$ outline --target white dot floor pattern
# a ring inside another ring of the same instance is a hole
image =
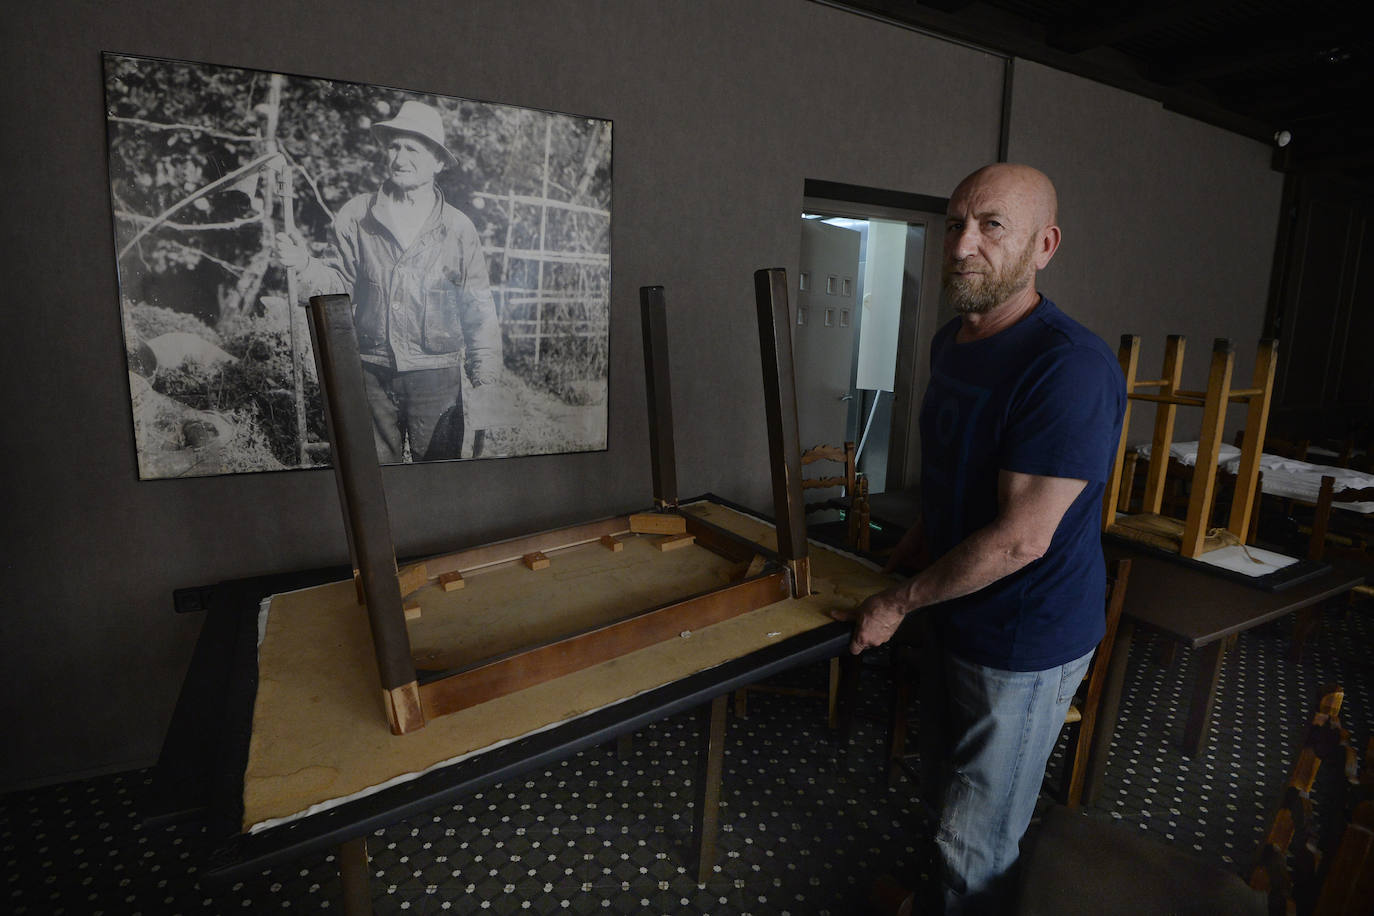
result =
[[[927,822],[907,782],[889,789],[883,770],[883,717],[888,681],[884,655],[879,652],[865,665],[862,706],[850,752],[840,759],[818,699],[751,693],[748,719],[730,718],[724,778],[719,861],[710,879],[699,887],[690,868],[691,799],[697,752],[697,722],[691,714],[671,718],[639,731],[625,760],[603,747],[380,831],[369,837],[373,901],[376,914],[736,914],[816,916],[861,913],[869,881],[884,871],[911,880],[922,870],[919,851]],[[1110,818],[1245,875],[1292,761],[1301,725],[1322,684],[1340,683],[1348,690],[1343,720],[1361,751],[1370,734],[1374,606],[1327,609],[1300,662],[1287,660],[1290,621],[1279,621],[1243,635],[1226,659],[1207,750],[1195,761],[1178,752],[1193,661],[1182,649],[1168,667],[1156,663],[1162,640],[1137,633],[1103,790],[1090,816]],[[198,825],[144,826],[140,806],[152,772],[141,770],[0,796],[0,842],[5,879],[0,911],[16,914],[255,913],[339,911],[340,889],[334,857],[322,855],[279,866],[231,887],[201,888],[196,869],[210,849]],[[788,683],[824,683],[824,664],[788,674]]]

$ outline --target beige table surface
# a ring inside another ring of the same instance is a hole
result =
[[[785,600],[659,644],[471,708],[430,720],[422,730],[403,736],[392,735],[385,719],[365,609],[356,603],[353,582],[345,581],[275,596],[264,601],[259,650],[259,674],[248,763],[244,778],[244,831],[254,831],[323,810],[651,690],[830,622],[827,609],[853,606],[891,581],[862,560],[811,544],[812,596]],[[498,634],[503,604],[525,602],[556,609],[561,599],[578,606],[579,589],[594,578],[612,582],[615,593],[651,588],[637,577],[664,581],[665,563],[683,570],[684,583],[718,582],[724,561],[697,547],[658,554],[651,563],[639,560],[646,541],[615,555],[596,544],[554,556],[550,569],[534,571],[516,567],[474,577],[467,588],[447,595],[434,585],[419,593],[423,616],[411,624],[412,645],[420,650],[428,635],[442,633],[446,645],[468,644],[485,653],[509,637]],[[769,548],[776,546],[773,527],[716,503],[700,502],[683,508]],[[513,611],[504,634],[517,633],[516,642],[545,626]],[[465,596],[479,610],[467,615],[449,613],[451,603]],[[586,623],[585,601],[572,612],[580,625]]]

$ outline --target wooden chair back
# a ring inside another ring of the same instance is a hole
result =
[[[1316,916],[1354,916],[1374,912],[1374,735],[1365,750],[1363,771],[1354,779],[1356,800],[1352,813],[1329,864],[1316,905]]]
[[[1277,807],[1248,886],[1231,868],[1197,859],[1175,846],[1101,818],[1075,813],[1064,806],[1051,806],[1029,836],[1021,872],[1019,912],[1023,916],[1111,916],[1144,913],[1234,913],[1306,916],[1368,916],[1374,912],[1374,769],[1367,763],[1360,775],[1338,716],[1343,694],[1339,687],[1326,688],[1305,733],[1302,750]],[[1315,835],[1310,794],[1321,762],[1341,765],[1356,802],[1343,834],[1323,869]],[[1366,757],[1374,758],[1374,739]]]
[[[847,544],[863,551],[869,549],[869,512],[867,480],[857,471],[855,442],[845,442],[843,446],[819,445],[803,451],[801,458],[803,477],[801,482],[804,500],[808,490],[843,488],[842,496],[805,502],[805,513],[829,509],[841,510],[848,523]],[[808,468],[819,462],[827,462],[839,465],[839,469],[829,474],[810,477],[805,476]]]
[[[1338,717],[1345,696],[1341,686],[1326,687],[1306,728],[1299,755],[1283,791],[1251,873],[1250,886],[1268,894],[1270,914],[1316,914],[1320,916],[1338,916],[1374,913],[1374,770],[1369,761],[1374,752],[1374,738],[1369,743],[1364,771],[1360,773],[1356,754]],[[1313,813],[1312,793],[1321,764],[1340,766],[1350,797],[1338,800],[1351,813],[1325,869]]]
[[[1109,572],[1105,614],[1105,631],[1079,692],[1066,717],[1065,727],[1070,731],[1065,758],[1064,775],[1059,794],[1059,801],[1072,810],[1080,805],[1090,762],[1090,754],[1118,626],[1120,622],[1131,566],[1130,559],[1120,559]]]
[[[826,461],[840,465],[841,471],[826,476],[811,478],[803,476],[802,485],[803,491],[810,489],[844,487],[846,497],[852,497],[855,488],[856,468],[856,447],[854,442],[846,442],[840,447],[825,445],[817,445],[802,452],[801,461],[804,476],[808,467],[818,462]]]

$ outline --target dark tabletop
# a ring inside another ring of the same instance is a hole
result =
[[[1110,542],[1103,545],[1109,566],[1123,556],[1133,560],[1123,613],[1133,621],[1158,629],[1184,642],[1195,649],[1351,590],[1363,581],[1364,573],[1347,567],[1335,566],[1329,571],[1278,591],[1267,591],[1118,542]]]

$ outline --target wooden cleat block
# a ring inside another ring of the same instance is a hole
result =
[[[465,587],[465,581],[459,571],[452,571],[441,574],[438,578],[438,582],[442,589],[446,592],[454,591]]]
[[[601,544],[613,552],[618,552],[623,551],[624,547],[623,543],[613,535],[605,535],[600,538]]]
[[[673,535],[686,533],[686,520],[682,516],[669,514],[640,513],[629,516],[630,528],[632,532],[636,533]]]
[[[550,560],[541,552],[537,551],[526,555],[522,558],[523,563],[531,570],[541,570],[550,567]]]
[[[418,563],[405,568],[399,571],[397,576],[401,594],[405,595],[424,587],[428,582],[427,570],[424,563]]]
[[[422,614],[421,607],[418,602],[406,602],[403,606],[404,615],[406,620],[412,620],[420,618]]]
[[[695,540],[695,536],[690,534],[679,534],[662,538],[654,544],[660,551],[665,552],[692,545]]]
[[[357,604],[361,606],[365,606],[366,602],[360,570],[356,568],[353,571],[353,579],[355,587],[355,592]]]
[[[768,562],[765,556],[756,554],[748,563],[742,562],[736,563],[721,572],[721,578],[728,582],[739,582],[758,575],[764,570]]]

